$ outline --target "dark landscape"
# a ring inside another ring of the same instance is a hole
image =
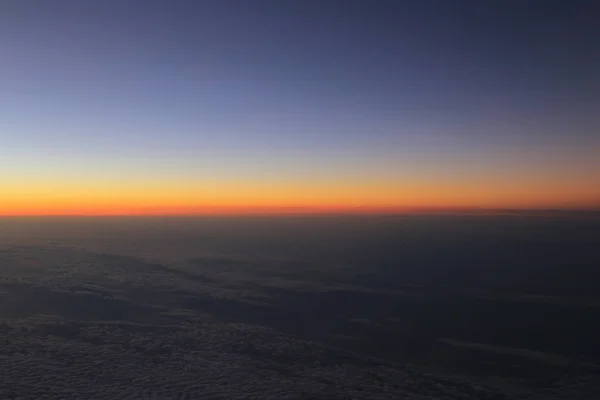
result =
[[[592,213],[581,215],[463,215],[263,217],[0,218],[0,399],[304,399],[600,399],[600,323],[600,216]]]

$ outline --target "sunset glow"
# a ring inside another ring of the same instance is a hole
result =
[[[0,83],[4,94],[0,124],[0,215],[80,215],[349,212],[388,213],[443,210],[600,208],[600,121],[598,111],[598,74],[586,51],[570,46],[562,48],[548,38],[546,26],[502,24],[495,30],[496,19],[475,29],[466,14],[462,22],[439,11],[442,26],[421,33],[418,23],[402,24],[375,6],[363,17],[348,14],[348,27],[316,8],[303,16],[285,8],[273,13],[246,12],[215,3],[201,11],[191,6],[173,7],[168,13],[149,7],[121,4],[97,8],[67,3],[40,11],[8,5],[0,21]],[[401,12],[411,21],[428,21],[434,11],[414,5]],[[565,58],[574,64],[571,68],[557,68]],[[529,49],[556,50],[532,54]],[[466,35],[468,28],[485,31]],[[369,13],[379,22],[369,24]],[[518,34],[527,39],[512,40]],[[160,30],[153,24],[162,20]]]
[[[0,211],[1,215],[142,215],[163,214],[167,215],[220,214],[266,214],[320,212],[383,213],[405,213],[424,211],[499,209],[562,209],[595,207],[600,195],[597,189],[564,185],[537,186],[525,184],[510,186],[484,187],[457,182],[451,185],[417,184],[402,186],[339,186],[331,185],[325,188],[314,185],[299,186],[238,184],[208,185],[199,183],[195,186],[174,187],[166,183],[162,188],[158,181],[154,187],[127,187],[92,185],[47,187],[31,185],[24,188],[2,187],[3,195]]]

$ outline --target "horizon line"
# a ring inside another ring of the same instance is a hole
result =
[[[180,217],[184,218],[197,217],[231,217],[258,216],[267,217],[290,216],[390,216],[415,215],[507,215],[574,214],[600,213],[600,207],[557,207],[535,208],[509,208],[460,207],[440,208],[417,207],[413,208],[379,207],[375,208],[370,207],[366,208],[362,207],[335,209],[292,208],[278,209],[229,210],[196,212],[112,212],[63,213],[59,212],[53,213],[0,213],[0,218],[21,217],[85,217],[94,218],[135,217]]]

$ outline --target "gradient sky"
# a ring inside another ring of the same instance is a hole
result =
[[[197,0],[112,0],[92,1],[2,0],[0,8],[0,214],[69,214],[196,213],[229,210],[392,210],[445,208],[543,208],[600,206],[600,11],[595,1],[459,1]]]

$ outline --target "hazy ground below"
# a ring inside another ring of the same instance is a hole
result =
[[[592,215],[550,216],[502,216],[321,217],[283,218],[0,218],[0,398],[55,399],[61,398],[100,399],[323,398],[338,399],[600,399],[600,253],[600,217]]]

